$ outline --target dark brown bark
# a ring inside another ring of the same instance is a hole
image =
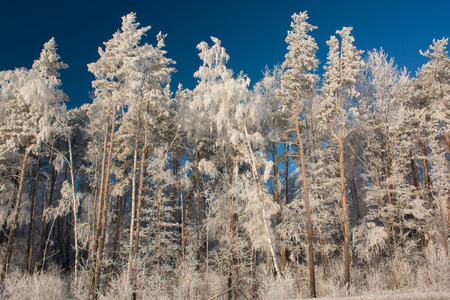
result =
[[[39,181],[40,157],[38,154],[35,170],[33,177],[33,187],[31,201],[32,199],[31,208],[29,226],[27,242],[27,255],[26,264],[27,270],[30,275],[34,272],[33,262],[34,242],[34,237],[35,229],[34,231],[35,223],[36,207],[37,197],[37,193]]]
[[[190,210],[189,210],[195,186],[193,186],[190,190],[188,194],[186,199],[186,203],[184,209],[183,231],[182,236],[182,254],[185,255],[186,253],[187,241],[189,233],[188,227],[189,225],[189,220]]]
[[[410,160],[411,172],[413,180],[413,184],[417,191],[419,188],[417,176],[417,172],[416,172],[414,160],[411,158]]]
[[[63,249],[63,243],[64,231],[65,221],[65,217],[61,216],[60,215],[58,225],[59,223],[58,230],[58,245],[57,243],[58,250],[56,254],[56,260],[59,266],[62,267],[63,265],[62,259]]]
[[[14,235],[16,230],[19,214],[21,198],[23,190],[24,184],[25,172],[27,159],[29,153],[28,146],[26,146],[24,152],[22,163],[20,171],[18,191],[17,191],[15,199],[13,217],[13,221],[8,228],[7,237],[7,243],[2,255],[2,266],[0,270],[0,286],[2,285],[6,275],[8,266],[10,262],[13,246]]]
[[[321,258],[323,273],[323,279],[326,280],[327,278],[327,261],[326,254],[323,250],[321,254]],[[321,230],[319,232],[319,241],[322,247],[325,248],[325,243],[326,243],[325,239]]]
[[[44,253],[46,241],[48,240],[50,228],[50,224],[48,224],[44,214],[48,207],[52,206],[54,191],[58,172],[56,171],[52,165],[51,179],[50,184],[50,190],[48,200],[46,199],[43,200],[42,213],[43,213],[42,218],[42,223],[40,231],[39,244],[39,250],[37,262],[41,263]],[[35,263],[35,269],[37,269],[39,263]]]
[[[427,157],[428,156],[427,149],[425,145],[426,144],[422,144],[422,151],[423,159],[422,159],[424,171],[424,175],[425,191],[427,207],[428,209],[432,209],[432,211],[434,211],[432,202],[431,184],[431,180],[429,172],[429,167]]]
[[[114,237],[113,242],[113,247],[112,251],[113,251],[112,259],[112,263],[110,273],[113,273],[115,268],[115,264],[117,259],[117,252],[122,229],[122,221],[124,205],[123,204],[124,195],[123,195],[119,197],[119,200],[117,206],[117,212],[118,210],[116,221],[116,225]]]

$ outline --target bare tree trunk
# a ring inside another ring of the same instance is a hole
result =
[[[140,168],[140,173],[138,193],[137,197],[136,218],[135,224],[136,228],[135,233],[134,244],[133,261],[134,263],[132,275],[132,280],[133,290],[132,299],[136,299],[137,296],[136,291],[136,269],[136,264],[139,252],[140,236],[140,223],[141,209],[144,190],[144,185],[146,174],[146,169],[145,162],[147,157],[148,151],[148,144],[147,146],[148,140],[147,136],[148,134],[148,119],[145,124],[144,135],[144,143],[143,148],[141,153]],[[149,110],[149,103],[147,106],[147,113]]]
[[[105,131],[104,139],[102,164],[101,168],[101,180],[98,201],[97,222],[92,253],[93,257],[91,271],[91,276],[90,299],[98,299],[98,290],[100,286],[100,277],[102,268],[101,263],[103,256],[103,249],[105,240],[106,228],[107,206],[108,194],[108,190],[112,156],[112,151],[114,139],[114,127],[115,123],[114,118],[115,113],[112,110],[110,120],[111,124],[110,125],[109,136],[110,134],[108,152],[108,157],[106,160],[106,152],[108,136],[108,130]],[[106,164],[106,170],[104,169]]]
[[[431,191],[431,180],[429,172],[428,160],[427,157],[428,155],[427,150],[425,144],[422,144],[422,155],[424,156],[422,160],[424,169],[424,174],[425,192],[424,194],[425,196],[428,209],[432,209],[432,196],[433,198]]]
[[[51,181],[50,192],[48,200],[44,199],[43,210],[42,222],[42,226],[41,230],[40,235],[40,243],[39,241],[40,249],[38,259],[38,260],[41,264],[41,260],[45,260],[44,254],[44,250],[46,246],[46,242],[48,239],[50,231],[50,224],[48,224],[45,216],[44,213],[48,207],[52,206],[53,202],[53,198],[58,172],[52,167]],[[37,267],[35,264],[35,269],[37,269]],[[45,228],[45,230],[42,229],[43,228]]]
[[[343,215],[344,237],[344,284],[350,284],[350,239],[349,224],[347,208],[347,204],[345,188],[344,165],[343,142],[341,137],[338,142],[339,142],[339,151],[340,173],[340,180],[341,192]]]
[[[298,89],[296,90],[297,100],[296,111],[294,116],[296,133],[298,141],[299,147],[302,174],[303,190],[305,203],[305,207],[307,218],[307,231],[308,253],[309,274],[310,280],[310,297],[315,299],[316,295],[315,278],[314,261],[314,257],[312,239],[312,223],[311,219],[309,202],[308,189],[306,179],[305,163],[303,147],[302,139],[301,139],[298,120],[299,114],[299,94]]]
[[[134,257],[137,258],[138,256],[139,246],[140,224],[141,208],[144,190],[144,185],[146,174],[146,169],[145,162],[147,157],[148,149],[147,141],[148,124],[147,120],[144,132],[144,143],[141,155],[140,168],[140,172],[139,185],[137,201],[136,216],[136,226],[134,246]]]
[[[33,264],[34,237],[34,233],[36,209],[37,195],[39,180],[40,159],[40,155],[38,155],[36,163],[36,167],[33,178],[33,188],[31,200],[32,200],[31,207],[29,227],[27,243],[27,255],[26,266],[29,274],[31,275],[34,271]]]
[[[68,138],[69,154],[69,161],[68,161],[70,169],[71,181],[72,203],[73,220],[74,232],[74,247],[75,251],[74,266],[74,281],[76,286],[78,279],[79,252],[78,239],[78,223],[77,219],[78,209],[78,202],[75,193],[75,178],[73,162],[72,143],[70,133]]]
[[[65,217],[63,216],[59,216],[58,238],[58,245],[57,258],[56,258],[58,265],[62,268],[64,268],[63,263],[63,241],[64,235]]]
[[[106,229],[107,215],[109,195],[109,188],[110,178],[112,159],[112,154],[114,139],[115,130],[114,129],[114,118],[110,129],[110,142],[108,152],[104,190],[103,194],[101,222],[101,229],[98,247],[97,262],[97,266],[95,275],[96,291],[100,286],[100,282],[102,270],[102,261],[104,252],[104,248],[106,236]],[[96,295],[97,298],[97,292]]]
[[[355,226],[357,226],[360,218],[360,214],[358,200],[359,202],[358,197],[357,190],[355,180],[356,179],[352,178],[353,192],[354,197],[353,202],[353,206],[355,217]]]
[[[324,280],[327,279],[327,262],[326,253],[324,252],[321,253],[321,258],[323,273],[323,278]],[[323,234],[322,230],[319,230],[319,241],[322,247],[325,249],[325,244],[326,242],[324,237]]]
[[[108,135],[108,131],[109,125],[107,124],[105,128],[102,159],[100,174],[100,185],[98,189],[97,208],[97,212],[96,217],[94,221],[95,225],[95,228],[93,228],[94,234],[93,238],[92,247],[90,251],[91,263],[90,271],[91,283],[89,294],[89,298],[94,300],[98,298],[97,292],[96,271],[98,263],[98,253],[97,253],[100,234],[101,234],[101,220],[103,208],[103,200],[102,202],[104,187],[105,170],[107,149]],[[111,120],[113,115],[111,112]],[[111,121],[113,124],[114,122],[112,119]]]
[[[34,271],[36,273],[37,265],[42,257],[44,236],[44,228],[47,228],[48,225],[46,223],[45,212],[48,206],[49,201],[47,201],[47,197],[49,186],[51,181],[50,195],[52,196],[53,191],[56,177],[54,168],[52,164],[53,162],[54,140],[53,140],[49,158],[49,162],[48,167],[50,171],[47,177],[44,196],[42,202],[42,209],[41,226],[39,232],[39,237],[37,259],[34,265]]]
[[[289,179],[289,157],[288,155],[289,147],[286,143],[286,154],[285,181],[285,205],[289,205],[289,183],[288,185]],[[282,270],[284,270],[286,266],[287,262],[287,251],[286,244],[284,243],[282,244],[281,255],[281,262]]]
[[[199,163],[199,152],[200,151],[196,150],[196,172],[195,176],[196,196],[196,236],[197,234],[196,243],[196,257],[199,262],[200,260],[201,236],[200,229],[200,217],[201,219],[200,212],[200,185],[199,187],[200,181],[200,175],[198,163]]]
[[[122,226],[123,208],[123,203],[124,195],[123,195],[119,197],[119,200],[117,206],[117,212],[115,234],[114,234],[112,254],[112,262],[110,272],[111,276],[114,271],[117,258],[118,247],[121,233]]]
[[[350,283],[350,242],[349,221],[347,209],[347,204],[345,188],[344,158],[343,141],[344,131],[343,133],[344,119],[344,110],[341,106],[341,99],[342,95],[339,92],[337,101],[335,104],[335,108],[340,111],[337,112],[332,123],[332,127],[330,128],[331,134],[334,140],[338,142],[339,156],[340,183],[341,197],[341,202],[343,213],[343,224],[344,246],[343,252],[344,260],[344,285],[348,287]],[[336,134],[333,127],[336,123],[338,119],[339,116],[341,124],[338,124],[339,128],[338,127],[339,132]],[[341,78],[342,76],[342,63],[340,67]]]
[[[339,159],[340,179],[341,201],[342,208],[343,212],[343,224],[344,246],[343,252],[344,260],[344,285],[350,285],[350,241],[349,224],[347,208],[347,204],[345,188],[344,160],[343,141],[343,136],[337,136],[332,127],[331,129],[331,133],[334,139],[338,142],[339,152]],[[342,115],[343,113],[341,111],[341,118],[343,117]],[[338,106],[340,109],[340,103]]]
[[[236,291],[232,288],[237,284],[238,280],[237,276],[238,270],[238,256],[236,252],[236,240],[239,234],[238,229],[238,214],[236,211],[236,207],[235,198],[234,195],[230,201],[230,214],[229,237],[229,247],[231,255],[230,258],[230,267],[228,275],[228,299],[231,300],[236,298]],[[231,161],[231,166],[228,166],[227,162],[226,170],[229,175],[229,182],[231,186],[235,185],[234,173],[235,163]]]
[[[135,215],[136,193],[136,180],[137,158],[137,138],[135,142],[133,162],[132,180],[132,184],[131,207],[131,211],[130,230],[129,247],[130,249],[128,262],[127,267],[127,277],[129,282],[133,285],[132,279],[131,279],[133,271],[132,270],[132,265],[134,268],[133,247],[134,239],[135,219]]]
[[[14,206],[13,221],[8,229],[7,243],[2,256],[2,266],[0,270],[0,286],[2,285],[6,275],[8,266],[10,261],[13,245],[14,236],[17,225],[19,214],[21,198],[23,190],[25,174],[26,164],[29,152],[28,145],[25,148],[21,167],[20,171],[18,192],[17,192]]]

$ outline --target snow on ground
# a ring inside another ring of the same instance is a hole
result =
[[[340,298],[333,297],[315,298],[322,300],[381,300],[422,300],[445,300],[450,299],[450,292],[435,292],[425,293],[416,293],[394,294],[390,294],[370,295],[351,297],[338,297]]]

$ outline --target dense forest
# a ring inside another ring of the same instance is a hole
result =
[[[158,33],[154,45],[141,42],[151,27],[140,27],[134,12],[122,18],[122,26],[99,50],[99,59],[87,65],[94,77],[92,103],[68,110],[59,71],[68,67],[59,57],[55,40],[50,38],[32,67],[0,72],[0,298],[7,299],[286,299],[317,297],[339,297],[406,293],[449,294],[450,154],[450,60],[447,50],[448,38],[433,41],[428,50],[419,52],[428,60],[414,75],[398,67],[382,49],[365,52],[356,49],[350,27],[341,28],[327,43],[329,50],[323,73],[319,72],[318,47],[306,12],[294,14],[286,39],[287,51],[283,65],[267,68],[261,81],[250,86],[250,79],[242,73],[236,74],[226,66],[229,57],[218,38],[212,37],[212,45],[202,41],[197,47],[202,64],[194,75],[198,80],[193,91],[179,86],[175,92],[169,85],[175,62],[166,56],[164,34]]]

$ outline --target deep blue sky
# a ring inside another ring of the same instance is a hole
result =
[[[189,88],[193,89],[197,80],[192,76],[201,63],[196,45],[203,40],[211,44],[210,35],[218,37],[230,56],[229,66],[237,73],[241,70],[250,77],[252,83],[259,81],[266,64],[270,67],[283,61],[286,50],[285,38],[290,26],[292,13],[308,10],[309,22],[319,27],[313,34],[319,46],[320,72],[322,72],[328,50],[326,43],[329,37],[344,26],[354,26],[355,45],[364,51],[382,47],[401,66],[406,66],[413,74],[427,60],[419,55],[419,50],[426,50],[433,40],[450,36],[450,0],[431,1],[404,1],[386,0],[373,1],[363,0],[359,1],[281,0],[277,1],[259,0],[239,0],[216,1],[184,0],[110,1],[24,0],[9,1],[1,0],[0,5],[0,71],[22,67],[30,68],[34,60],[38,58],[43,45],[50,37],[55,37],[63,61],[69,65],[69,69],[61,71],[64,90],[73,101],[67,105],[73,107],[91,101],[89,97],[93,77],[87,70],[87,64],[98,59],[97,49],[120,28],[122,16],[132,12],[137,12],[137,21],[143,26],[152,25],[144,42],[155,44],[158,31],[168,34],[166,41],[167,56],[175,60],[177,72],[172,79],[173,90],[180,83]]]

